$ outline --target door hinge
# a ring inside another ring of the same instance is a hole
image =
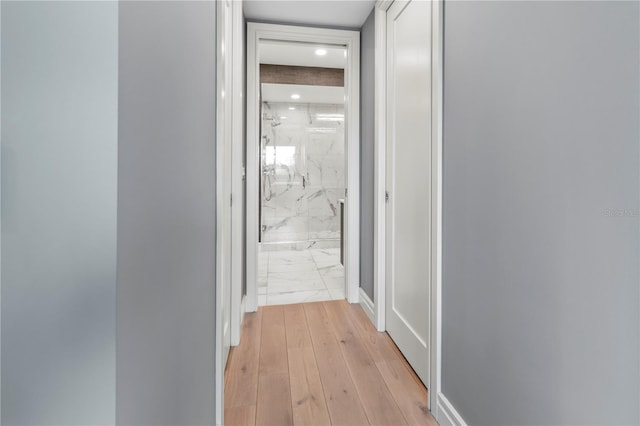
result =
[[[385,191],[385,202],[388,203],[389,201],[389,192],[387,191]]]
[[[230,194],[230,206],[232,206],[233,202],[233,196],[234,195]]]

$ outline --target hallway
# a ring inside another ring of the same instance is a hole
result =
[[[232,350],[225,374],[225,425],[326,425],[330,424],[355,425],[377,424],[392,425],[438,425],[427,408],[427,392],[386,333],[377,333],[359,305],[351,305],[342,300],[303,304],[261,307],[257,313],[246,314],[244,321],[241,344]]]

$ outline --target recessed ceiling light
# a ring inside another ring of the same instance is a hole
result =
[[[291,99],[300,99],[300,95],[298,94],[292,94],[291,97]]]
[[[283,119],[287,119],[287,117],[285,116],[281,116],[280,119],[282,120]]]
[[[296,110],[296,108],[294,107],[290,107],[287,109],[292,110]]]
[[[319,56],[323,56],[327,54],[327,50],[325,49],[320,48],[315,50],[315,54]]]

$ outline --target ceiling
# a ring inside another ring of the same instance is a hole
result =
[[[271,84],[263,83],[262,88],[261,97],[262,101],[293,104],[302,103],[341,104],[344,103],[345,92],[343,87],[316,86],[302,85],[276,84]],[[296,94],[301,97],[296,100],[291,98],[291,94]]]
[[[332,68],[345,68],[346,64],[346,49],[340,47],[320,46],[322,45],[303,43],[292,43],[273,41],[261,41],[259,48],[259,60],[261,64],[267,64],[297,66],[302,66]],[[316,55],[316,50],[320,48],[327,53],[322,56]]]
[[[293,1],[253,0],[243,1],[243,6],[245,17],[250,20],[265,21],[280,23],[317,26],[355,28],[361,28],[375,4],[375,0],[297,0]]]

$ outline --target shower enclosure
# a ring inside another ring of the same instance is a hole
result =
[[[340,246],[340,209],[339,202],[344,196],[345,153],[344,148],[344,106],[340,104],[298,104],[263,102],[261,126],[261,184],[260,239],[263,250],[322,248],[336,248]]]

